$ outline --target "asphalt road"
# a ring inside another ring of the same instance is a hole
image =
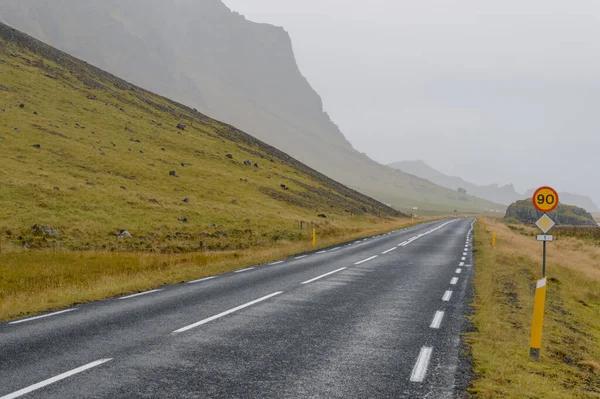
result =
[[[82,305],[59,312],[0,324],[0,399],[21,397],[46,398],[451,398],[460,394],[468,374],[466,363],[461,357],[460,334],[465,328],[472,273],[471,233],[472,219],[439,221],[274,262],[193,282],[164,287],[149,292]]]

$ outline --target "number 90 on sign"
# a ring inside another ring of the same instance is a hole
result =
[[[538,211],[543,212],[550,212],[556,209],[559,203],[559,197],[557,192],[553,188],[545,186],[538,189],[535,192],[532,199],[535,207]]]

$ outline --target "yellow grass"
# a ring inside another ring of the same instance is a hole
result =
[[[520,231],[512,230],[503,224],[487,220],[488,233],[483,232],[482,223],[477,224],[475,241],[476,259],[475,292],[473,321],[476,332],[466,335],[473,354],[475,378],[470,392],[477,398],[600,398],[600,371],[597,366],[600,359],[600,278],[597,246],[575,239],[562,239],[548,244],[548,285],[540,363],[529,359],[529,344],[535,284],[541,273],[541,245],[531,234],[533,230],[518,225]],[[497,247],[491,248],[491,232],[498,232]]]
[[[178,283],[279,259],[298,253],[314,249],[309,241],[280,241],[272,246],[235,251],[175,254],[168,255],[152,253],[78,252],[26,251],[0,255],[0,321],[43,311],[56,309],[77,303],[101,299],[113,296],[155,288],[162,285]],[[323,237],[319,231],[317,248],[324,247],[348,240],[389,231],[410,225],[410,220],[398,219],[391,223],[363,225],[361,229]]]

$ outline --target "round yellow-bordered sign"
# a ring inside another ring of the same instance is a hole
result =
[[[536,190],[532,198],[533,204],[538,211],[546,213],[555,210],[559,203],[559,198],[558,194],[556,190],[548,186],[544,186]]]

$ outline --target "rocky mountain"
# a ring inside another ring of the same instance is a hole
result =
[[[597,223],[591,214],[584,209],[574,206],[560,204],[555,211],[548,213],[548,216],[558,225],[585,226],[597,226]],[[543,214],[535,209],[530,200],[522,200],[514,203],[509,206],[505,215],[505,219],[509,221],[516,221],[528,224],[534,224]]]
[[[501,186],[495,184],[480,186],[467,181],[459,177],[447,175],[433,168],[420,159],[413,161],[401,161],[389,165],[391,168],[423,178],[441,186],[454,190],[461,188],[465,189],[467,193],[482,198],[487,199],[494,198],[494,201],[507,205],[513,202],[524,198],[524,195],[517,193],[512,184]]]
[[[443,187],[455,190],[462,188],[469,194],[492,201],[507,205],[519,200],[530,198],[533,194],[534,190],[529,190],[524,194],[517,192],[512,184],[502,186],[494,184],[488,185],[477,185],[467,181],[459,177],[447,175],[433,168],[420,159],[413,161],[401,161],[388,165],[393,168],[428,180]],[[561,203],[572,205],[583,208],[592,213],[600,213],[600,209],[589,197],[573,194],[566,192],[559,193]]]
[[[402,216],[398,211],[339,183],[310,168],[279,150],[229,125],[219,122],[183,105],[140,88],[53,48],[0,23],[0,241],[32,249],[59,246],[65,249],[86,250],[124,250],[174,252],[208,250],[228,250],[271,245],[279,240],[311,239],[308,226],[320,228],[321,234],[339,234]]]
[[[229,9],[219,0],[102,0],[1,0],[0,5],[0,20],[73,55],[142,87],[174,99],[215,118],[227,122],[280,149],[321,172],[351,187],[402,209],[422,208],[442,210],[483,210],[496,207],[493,203],[446,189],[417,177],[403,173],[377,163],[353,148],[324,110],[321,99],[302,75],[296,63],[289,35],[281,28],[249,21]]]

